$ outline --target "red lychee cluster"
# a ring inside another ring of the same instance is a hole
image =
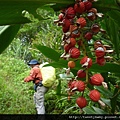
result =
[[[100,73],[97,73],[90,77],[88,83],[85,81],[80,80],[76,80],[76,78],[73,80],[69,81],[68,85],[69,89],[69,93],[72,93],[77,91],[85,93],[84,92],[86,88],[87,90],[87,84],[89,83],[94,86],[99,86],[103,85],[103,87],[107,89],[107,83],[104,82],[104,79]],[[105,105],[100,99],[100,95],[99,91],[94,89],[95,90],[90,90],[89,95],[90,100],[94,101],[92,102],[97,102],[101,104],[102,106],[106,106]],[[84,97],[82,93],[82,96],[78,97],[80,98],[77,98],[76,102],[78,106],[82,109],[83,107],[87,106],[87,101],[85,97]],[[78,70],[77,75],[77,77],[82,78],[83,78],[87,75],[86,74],[83,70]],[[70,99],[70,96],[69,97]],[[82,100],[84,101],[81,101]]]
[[[103,45],[102,41],[98,40],[96,42],[95,40],[94,47],[96,59],[96,63],[102,66],[103,65],[105,65],[107,59],[111,59],[111,57],[109,56],[104,56],[108,53],[112,53],[113,51],[114,50],[109,50],[110,48],[111,47],[107,45]]]
[[[97,19],[101,19],[103,15],[102,13],[98,13],[97,9],[93,7],[93,2],[95,2],[95,0],[75,0],[75,4],[74,5],[69,7],[62,10],[58,16],[58,20],[55,20],[54,23],[55,23],[59,26],[61,26],[63,34],[62,39],[62,43],[60,44],[64,47],[64,52],[61,56],[62,59],[68,60],[68,68],[66,71],[67,74],[69,74],[71,69],[74,69],[76,66],[76,61],[79,61],[80,67],[81,68],[77,71],[76,76],[74,79],[70,80],[68,84],[69,90],[68,95],[69,93],[69,100],[71,95],[73,95],[73,92],[79,91],[81,93],[82,91],[82,95],[78,98],[76,100],[77,105],[82,109],[83,108],[87,106],[87,101],[85,97],[84,96],[84,91],[89,87],[86,85],[90,84],[94,86],[98,86],[103,85],[104,88],[107,88],[107,84],[104,81],[104,79],[100,73],[95,74],[92,76],[93,75],[88,76],[88,71],[92,66],[95,63],[99,64],[100,66],[105,65],[106,61],[107,60],[112,58],[105,55],[108,53],[112,53],[113,52],[108,45],[104,45],[101,40],[94,40],[94,36],[95,36],[99,33],[104,34],[105,32],[100,26],[98,22],[97,24]],[[100,94],[98,90],[94,89],[90,91],[88,97],[94,102],[98,102],[102,105],[104,106],[104,104],[100,99]],[[93,54],[96,59],[95,62],[89,57],[89,52],[93,51],[94,48],[94,52]],[[93,49],[90,51],[88,51],[87,46],[88,48],[90,41],[94,42]]]

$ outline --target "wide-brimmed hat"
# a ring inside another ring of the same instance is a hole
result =
[[[28,63],[28,65],[32,65],[41,64],[37,61],[39,60],[34,59],[33,60],[29,60],[31,61]]]

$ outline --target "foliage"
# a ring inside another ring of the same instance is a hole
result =
[[[3,68],[1,69],[0,70],[0,99],[1,105],[0,109],[1,109],[0,113],[3,114],[25,114],[23,113],[30,114],[35,114],[34,106],[32,98],[33,90],[32,85],[31,83],[25,84],[24,84],[23,80],[28,74],[29,71],[27,66],[25,65],[23,61],[13,58],[8,57],[4,54],[0,56],[0,68]]]
[[[6,1],[1,1],[1,6],[0,10],[1,16],[0,24],[4,30],[1,30],[0,40],[2,43],[3,39],[4,39],[10,42],[3,42],[4,44],[4,48],[1,44],[0,49],[0,53],[5,50],[7,46],[11,43],[13,38],[14,38],[18,31],[20,29],[17,29],[18,27],[19,25],[32,22],[34,19],[35,18],[39,19],[37,20],[42,20],[47,19],[42,17],[41,16],[38,11],[37,13],[37,8],[42,7],[48,10],[51,5],[56,4],[54,5],[60,4],[64,6],[65,5],[70,3],[66,0],[62,1],[50,0],[49,1],[47,0],[42,1],[42,0],[37,1],[39,0],[26,1],[22,0],[24,1],[18,0],[16,1],[12,0],[8,1],[10,0],[4,0]],[[9,35],[9,39],[8,37],[7,40],[6,39],[7,33]],[[7,28],[7,26],[2,26],[5,25],[12,25]],[[12,27],[14,30],[15,31],[11,31]],[[71,0],[72,3],[73,0]],[[12,34],[9,33],[13,32],[12,33]],[[17,28],[15,29],[13,28]],[[12,26],[13,25],[15,26]],[[13,36],[14,34],[14,37]]]
[[[0,31],[1,29],[0,34],[0,42],[1,44],[0,49],[2,50],[6,49],[13,39],[17,33],[18,29],[19,31],[20,25],[15,25],[11,26],[9,25],[7,26],[0,26]],[[2,52],[1,50],[0,53]],[[7,37],[8,37],[8,38],[7,39]]]
[[[14,58],[8,57],[9,56],[5,54],[1,54],[3,55],[0,55],[0,68],[3,68],[1,69],[0,70],[0,99],[1,105],[0,110],[1,108],[0,114],[36,114],[35,107],[33,101],[33,96],[34,92],[33,88],[33,84],[32,82],[28,83],[24,83],[23,80],[29,73],[30,68],[26,65],[25,64],[22,60]],[[58,80],[56,80],[56,81],[50,90],[46,93],[45,98],[46,113],[49,114],[59,114],[64,112],[64,109],[70,108],[68,107],[72,105],[71,104],[74,104],[74,101],[70,104],[70,102],[66,100],[67,96],[65,89],[66,80],[62,82],[62,88],[62,94],[66,94],[66,95],[63,96],[56,94],[56,89],[58,82]],[[57,77],[60,73],[61,72],[57,72]],[[64,96],[64,100],[63,98]]]
[[[30,84],[24,84],[21,81],[27,73],[27,66],[24,66],[24,62],[18,61],[17,57],[27,61],[33,57],[36,58],[42,58],[46,61],[49,61],[51,65],[58,69],[58,80],[57,82],[46,95],[46,101],[45,103],[48,108],[46,113],[60,113],[65,114],[63,113],[72,114],[70,113],[78,114],[80,113],[78,108],[75,104],[75,100],[81,93],[76,93],[69,102],[67,98],[67,93],[65,90],[67,87],[67,81],[64,77],[63,79],[59,78],[59,73],[65,73],[61,68],[67,68],[67,61],[59,58],[60,55],[63,51],[60,43],[61,41],[61,30],[53,25],[52,21],[49,21],[48,18],[52,20],[57,18],[56,16],[52,17],[50,15],[54,16],[53,11],[49,13],[48,11],[51,10],[50,6],[56,11],[73,4],[74,2],[73,0],[67,1],[69,0],[56,1],[58,0],[46,0],[42,1],[40,0],[26,1],[16,0],[18,1],[10,0],[12,1],[5,0],[1,2],[1,9],[0,7],[1,18],[0,25],[9,25],[7,26],[0,26],[0,42],[3,44],[0,44],[0,53],[4,53],[0,57],[0,67],[2,68],[0,71],[1,75],[0,80],[1,91],[0,93],[1,109],[1,113],[24,113],[33,114],[35,113],[31,97],[33,91]],[[103,89],[103,87],[94,87],[101,92],[102,96],[102,101],[107,104],[105,108],[101,108],[98,103],[90,102],[88,107],[83,108],[84,114],[118,114],[120,109],[119,105],[120,101],[119,88],[120,83],[119,79],[120,77],[119,73],[120,65],[119,57],[120,51],[119,47],[120,47],[119,41],[120,37],[120,22],[119,24],[120,12],[119,4],[114,0],[100,0],[92,5],[97,8],[99,12],[104,13],[104,17],[102,20],[98,21],[102,28],[106,30],[107,34],[102,36],[99,33],[93,40],[100,39],[104,40],[104,44],[110,45],[115,52],[111,55],[114,59],[111,61],[106,63],[106,65],[102,67],[95,64],[90,68],[90,72],[100,72],[103,76],[108,84],[108,90]],[[80,69],[78,61],[76,67],[72,71],[75,76],[78,69]],[[96,60],[90,52],[88,53],[93,60]],[[15,38],[12,44],[9,46],[16,34],[18,38]],[[87,90],[85,94],[88,101],[89,99]],[[10,58],[6,57],[5,52],[7,52]],[[34,23],[23,25],[22,24],[32,22]],[[22,29],[18,32],[20,24]],[[87,47],[88,52],[92,47]],[[47,19],[47,22],[40,20]],[[94,45],[91,41],[90,46]],[[3,51],[8,47],[7,51]],[[50,96],[54,94],[54,98]],[[54,103],[56,103],[54,108],[53,105]],[[43,12],[47,14],[42,14]],[[44,12],[46,10],[48,12]]]

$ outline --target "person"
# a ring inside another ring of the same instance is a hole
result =
[[[45,114],[44,98],[45,93],[48,91],[48,88],[44,87],[42,84],[42,75],[39,67],[40,63],[39,64],[38,60],[35,59],[31,60],[28,64],[31,68],[30,75],[24,78],[24,82],[28,82],[33,81],[34,85],[35,92],[33,98],[36,108],[37,112],[37,114]]]

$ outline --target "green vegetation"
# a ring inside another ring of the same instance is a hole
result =
[[[8,57],[5,53],[0,56],[0,69],[0,101],[1,105],[0,107],[1,111],[0,114],[36,114],[35,107],[33,101],[33,96],[34,92],[33,88],[33,84],[32,82],[26,83],[23,82],[24,77],[26,77],[29,73],[30,68],[21,60],[19,59]],[[46,114],[55,114],[64,113],[65,111],[66,110],[70,108],[72,104],[75,105],[75,102],[73,101],[71,102],[67,100],[67,95],[65,91],[66,87],[66,81],[63,81],[62,84],[62,91],[61,89],[63,95],[62,96],[58,93],[56,91],[57,89],[58,81],[57,79],[55,83],[46,94],[45,97]],[[73,113],[77,113],[78,109],[73,108],[77,111],[70,112]]]
[[[100,86],[94,86],[94,88],[100,91],[101,95],[101,99],[106,105],[105,107],[101,107],[97,102],[90,101],[90,99],[88,95],[91,85],[88,86],[84,92],[84,96],[89,102],[88,106],[82,109],[84,110],[82,112],[76,104],[76,99],[83,94],[80,92],[76,92],[69,100],[67,90],[68,86],[68,82],[64,75],[65,71],[63,68],[67,68],[68,61],[60,58],[60,56],[64,51],[63,46],[61,46],[62,27],[56,25],[52,22],[58,19],[59,10],[65,7],[69,4],[73,4],[75,0],[48,0],[38,0],[40,1],[31,0],[31,2],[24,2],[20,0],[14,1],[15,0],[7,1],[1,1],[0,14],[1,12],[0,21],[0,84],[0,114],[36,114],[35,107],[33,101],[33,97],[34,91],[32,82],[26,83],[23,82],[24,79],[29,73],[30,68],[27,66],[27,62],[33,58],[40,60],[40,62],[48,62],[55,67],[57,72],[56,74],[57,78],[54,84],[46,94],[45,99],[46,113],[49,114],[113,114],[120,114],[120,73],[119,75],[120,67],[120,33],[120,21],[119,23],[120,13],[119,0],[100,0],[97,2],[93,3],[93,7],[96,7],[98,11],[104,13],[104,18],[95,21],[100,24],[101,28],[105,29],[107,34],[99,34],[93,37],[93,40],[89,43],[86,42],[86,46],[85,50],[90,57],[95,61],[95,55],[90,51],[94,49],[92,48],[94,40],[102,39],[104,44],[109,45],[114,52],[108,55],[113,59],[106,62],[106,64],[102,67],[94,63],[89,70],[89,76],[95,73],[101,73],[108,85],[108,89],[107,90]],[[75,77],[77,72],[81,67],[79,63],[81,61],[77,61],[75,67],[71,70]],[[80,58],[83,57],[83,52]],[[62,77],[60,79],[60,73]]]
[[[19,113],[25,114],[23,113],[29,114],[33,114],[35,113],[34,108],[32,97],[33,91],[31,82],[27,84],[23,83],[24,76],[28,75],[28,69],[27,65],[25,65],[23,61],[13,58],[8,57],[3,54],[3,55],[0,56],[0,90],[0,101],[1,105],[0,107],[1,111],[1,114],[21,114]]]

